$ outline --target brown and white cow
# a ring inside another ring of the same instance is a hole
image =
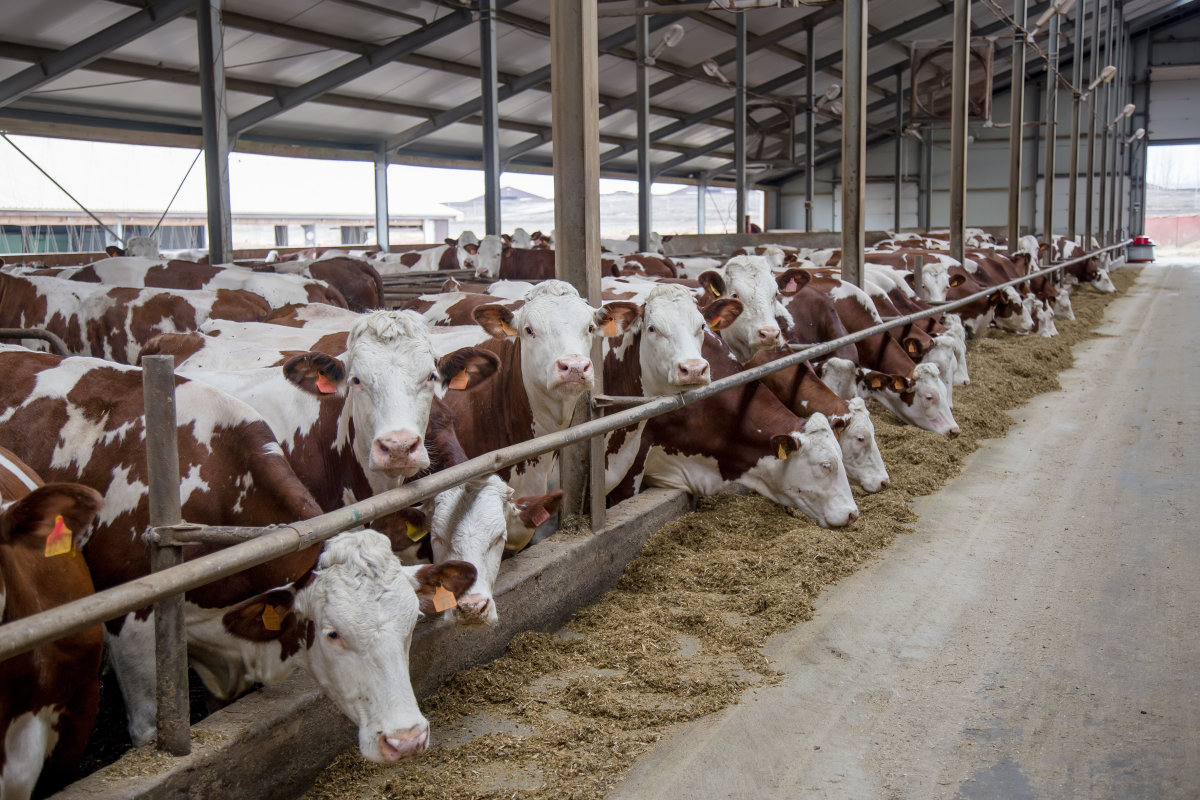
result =
[[[789,316],[783,303],[780,286],[766,259],[760,256],[737,256],[730,259],[720,271],[713,270],[702,274],[699,280],[705,291],[700,301],[701,306],[718,298],[725,297],[741,300],[744,311],[730,327],[721,331],[721,337],[741,362],[745,363],[759,350],[775,347],[782,343],[782,334],[778,320]]]
[[[30,797],[45,763],[59,776],[76,770],[97,715],[103,634],[99,624],[0,663],[0,796],[8,800],[25,800]],[[46,484],[14,454],[0,446],[0,623],[7,624],[90,595],[94,589],[88,568],[80,552],[102,500],[98,492],[75,483]]]
[[[283,274],[299,274],[326,283],[339,292],[345,299],[345,306],[358,313],[378,309],[385,305],[384,289],[380,273],[366,260],[347,256],[334,256],[326,255],[318,260],[309,262],[280,262],[270,265],[270,271]],[[325,302],[311,299],[306,302]],[[335,301],[329,305],[340,306]]]
[[[193,331],[210,318],[249,321],[261,320],[271,311],[268,303],[256,294],[239,290],[221,289],[214,291],[165,290],[99,286],[49,277],[22,277],[0,274],[0,327],[43,327],[63,338],[72,353],[90,355],[124,363],[135,362],[142,345],[160,333]]]
[[[428,725],[417,707],[407,672],[407,645],[420,608],[430,613],[436,584],[459,594],[475,580],[474,567],[460,562],[402,569],[386,536],[372,531],[355,531],[188,592],[185,607],[190,662],[213,694],[228,700],[259,682],[270,683],[289,673],[301,660],[327,694],[359,727],[360,752],[370,760],[389,761],[424,750],[428,742]],[[0,346],[0,370],[9,378],[0,385],[0,439],[44,478],[80,482],[104,494],[105,504],[84,553],[97,590],[140,578],[149,572],[149,553],[141,538],[149,522],[140,370],[87,358],[65,358]],[[183,518],[203,524],[254,526],[308,519],[321,509],[291,469],[269,427],[253,409],[203,383],[176,378],[176,401]],[[106,624],[106,642],[126,703],[134,744],[144,744],[154,736],[155,682],[152,609],[145,609]],[[208,546],[185,547],[188,558],[210,551]]]

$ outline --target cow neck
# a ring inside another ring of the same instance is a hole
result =
[[[520,350],[515,341],[488,339],[477,346],[496,355],[500,360],[500,367],[495,375],[479,387],[467,392],[450,392],[444,400],[453,412],[458,427],[464,432],[461,441],[467,455],[473,457],[532,438],[534,429],[531,405],[525,389],[521,367]]]
[[[525,375],[522,364],[520,340],[512,343],[515,353],[514,358],[515,372],[520,373],[520,394],[526,398],[530,408],[530,418],[534,437],[562,430],[570,426],[577,405],[583,393],[570,395],[546,389],[543,381],[537,380],[534,375]]]
[[[344,397],[337,395],[321,397],[317,419],[310,429],[297,436],[291,446],[284,445],[285,453],[293,468],[323,510],[330,511],[351,502],[373,495],[373,491],[362,462],[352,444],[354,440],[354,426],[349,413],[349,404]],[[328,448],[329,442],[333,443],[332,452]]]

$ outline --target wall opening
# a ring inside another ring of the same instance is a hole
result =
[[[1146,203],[1145,234],[1158,244],[1161,252],[1200,256],[1200,144],[1176,144],[1172,145],[1150,145],[1147,152]]]

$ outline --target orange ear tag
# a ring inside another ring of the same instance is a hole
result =
[[[428,530],[416,526],[406,520],[406,535],[412,542],[418,542],[428,535]]]
[[[777,460],[786,460],[788,457],[788,453],[785,447],[781,443],[777,450]]]
[[[51,533],[46,539],[45,543],[44,556],[49,557],[70,554],[74,551],[72,532],[66,525],[62,516],[55,516],[55,525]]]
[[[439,584],[437,586],[432,600],[435,611],[442,612],[454,607],[458,604],[454,594]]]
[[[268,604],[264,608],[261,618],[264,628],[269,631],[277,631],[281,630],[282,617],[275,606]]]
[[[451,379],[448,385],[450,389],[457,390],[464,390],[468,387],[470,380],[465,370],[461,371]]]
[[[602,331],[605,337],[616,337],[620,332],[616,321],[612,319],[609,319],[604,323]]]
[[[502,330],[506,336],[517,336],[518,334],[517,330],[512,327],[506,322],[501,322]]]
[[[550,518],[550,513],[544,508],[539,507],[532,515],[533,522],[535,527],[540,525]]]
[[[316,381],[316,386],[319,392],[326,394],[337,393],[337,388],[333,382],[328,379],[325,375],[319,375]]]

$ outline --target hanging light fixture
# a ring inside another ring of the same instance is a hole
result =
[[[720,81],[723,85],[732,85],[730,79],[724,75],[719,66],[713,59],[705,59],[701,64],[703,71],[710,77]]]
[[[666,48],[676,47],[684,37],[685,31],[682,25],[675,23],[666,28],[665,32],[663,37],[646,58],[644,62],[646,66],[655,66],[656,60]]]

